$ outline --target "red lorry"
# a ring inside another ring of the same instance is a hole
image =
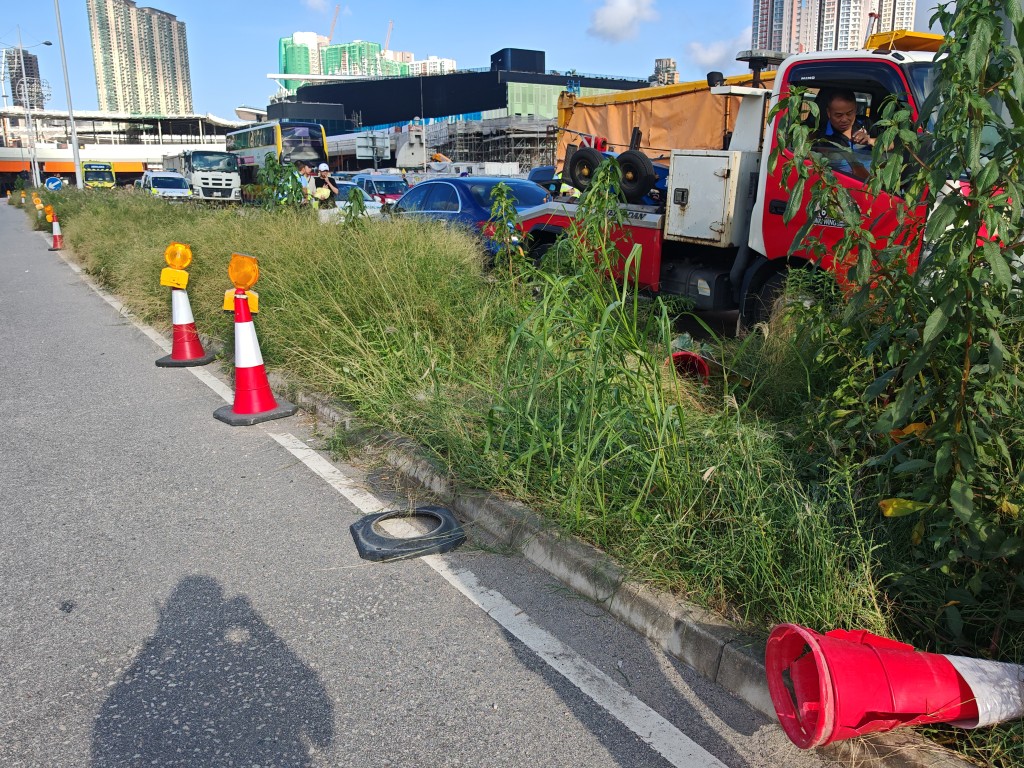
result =
[[[842,265],[834,264],[830,255],[816,261],[800,250],[792,251],[795,237],[810,215],[816,216],[811,232],[828,248],[843,235],[843,223],[819,211],[809,211],[810,183],[800,213],[787,223],[782,220],[789,200],[791,179],[785,175],[781,161],[771,173],[767,159],[780,140],[779,120],[766,118],[772,106],[796,87],[807,88],[804,99],[812,99],[832,88],[855,93],[859,120],[868,127],[879,116],[883,102],[893,94],[909,108],[914,118],[930,92],[934,78],[933,62],[940,36],[902,34],[907,51],[884,48],[799,54],[784,59],[775,75],[773,89],[727,85],[712,87],[710,92],[724,97],[739,97],[740,104],[731,136],[723,136],[723,150],[672,149],[661,204],[621,204],[628,223],[616,245],[625,256],[635,243],[643,246],[638,275],[641,289],[688,297],[697,311],[739,310],[741,324],[748,326],[765,319],[789,269],[814,265],[843,275]],[[872,232],[881,243],[897,228],[897,210],[907,203],[891,195],[870,196],[862,179],[846,171],[840,157],[833,165],[839,182],[849,189],[862,212],[870,211]],[[580,209],[572,198],[557,198],[524,214],[522,227],[532,252],[538,253],[551,245]],[[744,60],[756,59],[765,52],[748,52]],[[629,163],[635,160],[635,153],[622,153]],[[912,267],[916,255],[916,244],[909,255]]]

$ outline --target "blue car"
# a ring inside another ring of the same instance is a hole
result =
[[[487,250],[493,255],[498,251],[498,244],[487,237],[486,228],[492,207],[491,192],[498,184],[503,183],[510,189],[518,213],[545,203],[548,196],[544,189],[529,180],[494,177],[452,177],[431,179],[415,185],[395,203],[394,213],[406,216],[414,216],[444,221],[464,227],[484,237]]]

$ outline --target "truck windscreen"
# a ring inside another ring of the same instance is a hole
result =
[[[215,152],[197,151],[192,153],[192,163],[194,171],[205,171],[238,172],[237,156],[223,152]]]
[[[934,62],[914,62],[903,66],[910,84],[915,101],[919,107],[923,105],[934,89],[936,76]],[[930,131],[933,127],[934,113],[927,118],[927,125]]]

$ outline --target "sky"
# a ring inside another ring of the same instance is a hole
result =
[[[367,40],[384,43],[390,21],[394,21],[389,48],[413,52],[417,59],[433,56],[455,59],[459,68],[487,68],[493,52],[510,47],[545,51],[547,69],[593,74],[646,78],[653,70],[655,58],[675,58],[682,80],[701,80],[712,69],[735,75],[746,70],[734,57],[749,46],[753,0],[574,0],[560,4],[545,0],[498,2],[491,0],[390,0],[379,2],[304,0],[138,0],[139,7],[155,7],[172,14],[186,24],[195,112],[234,120],[237,105],[264,107],[278,86],[265,75],[278,71],[277,40],[302,30],[328,35],[336,6],[340,5],[333,41]],[[24,47],[39,57],[40,75],[51,87],[50,108],[67,109],[54,3],[44,0],[0,0],[0,47],[16,46],[19,27]],[[74,110],[97,110],[95,73],[92,60],[85,0],[58,0]],[[917,28],[924,30],[936,0],[917,0]],[[38,45],[48,39],[53,46]]]

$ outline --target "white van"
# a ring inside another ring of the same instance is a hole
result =
[[[140,185],[141,191],[173,201],[183,201],[192,197],[192,191],[185,177],[178,172],[158,171],[146,171],[142,177]]]

